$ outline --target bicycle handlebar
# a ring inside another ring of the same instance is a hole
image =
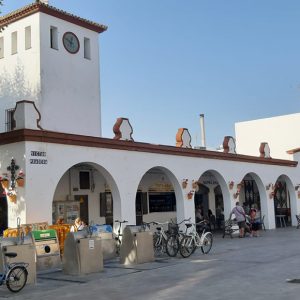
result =
[[[176,224],[179,225],[183,223],[183,222],[187,222],[191,220],[191,216],[189,219],[185,219],[183,220],[179,223]]]
[[[123,220],[124,221],[115,220],[116,223],[121,223],[119,224],[123,223],[127,223],[129,221]]]
[[[152,222],[154,226],[155,225],[166,225],[170,223],[171,222],[167,221],[163,223],[155,222],[156,221]]]

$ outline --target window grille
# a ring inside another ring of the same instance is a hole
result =
[[[15,122],[14,117],[13,119],[15,109],[14,108],[12,109],[7,109],[5,112],[5,128],[6,132],[11,131],[13,130],[15,126]]]

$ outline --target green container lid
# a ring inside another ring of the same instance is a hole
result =
[[[38,241],[39,240],[43,240],[52,239],[56,238],[56,231],[53,229],[49,229],[47,230],[40,230],[32,231],[32,235],[34,239],[34,240]]]

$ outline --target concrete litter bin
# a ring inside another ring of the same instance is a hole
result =
[[[100,237],[101,241],[102,251],[103,255],[103,259],[106,260],[111,259],[116,257],[116,242],[113,236],[112,229],[113,228],[109,225],[102,224],[102,225],[97,224],[92,226],[92,235],[96,237]]]
[[[103,256],[102,252],[101,239],[98,237],[88,237],[87,231],[83,230],[83,231],[74,232],[70,232],[65,239],[63,259],[63,273],[70,275],[79,275],[100,272],[103,270]]]
[[[153,236],[153,235],[149,230],[144,231],[141,226],[129,225],[125,227],[123,232],[122,243],[120,251],[120,263],[125,265],[145,263],[154,261]]]
[[[3,270],[3,259],[4,253],[8,252],[12,252],[17,253],[17,256],[9,259],[9,263],[17,262],[21,262],[28,263],[27,269],[28,273],[27,284],[36,284],[36,255],[35,248],[32,242],[31,236],[27,235],[22,239],[18,237],[14,237],[4,238],[0,239],[0,272],[4,271]]]
[[[35,230],[31,232],[33,242],[35,247],[37,259],[37,272],[48,271],[53,271],[58,270],[62,268],[61,262],[60,251],[59,243],[56,231],[53,229],[48,229],[46,230]]]

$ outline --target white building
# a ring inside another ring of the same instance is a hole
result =
[[[290,154],[286,151],[299,147],[300,143],[300,135],[294,134],[300,130],[300,113],[296,113],[294,114],[286,115],[269,118],[240,122],[235,124],[235,131],[237,143],[237,152],[249,155],[258,155],[259,151],[259,146],[261,142],[267,142],[271,150],[271,158],[291,159]]]
[[[234,140],[228,136],[224,140],[224,152],[209,151],[190,148],[189,135],[185,129],[179,129],[177,136],[177,147],[161,146],[133,141],[131,125],[127,119],[119,118],[113,128],[115,139],[101,138],[101,130],[98,42],[98,34],[106,30],[105,26],[74,16],[38,1],[0,18],[0,25],[9,25],[0,35],[0,97],[1,101],[0,114],[3,121],[6,113],[6,129],[3,124],[0,136],[0,174],[8,175],[9,187],[3,191],[8,195],[2,198],[0,208],[2,227],[16,227],[16,218],[20,217],[22,223],[47,222],[51,223],[61,216],[69,223],[79,214],[86,222],[113,223],[113,219],[127,219],[131,225],[143,221],[194,218],[195,205],[202,205],[205,213],[210,209],[214,212],[223,207],[226,218],[238,199],[251,205],[257,205],[265,217],[266,228],[276,228],[276,215],[284,215],[289,224],[296,225],[295,215],[300,212],[298,188],[300,177],[297,150],[284,159],[268,158],[267,146],[261,147],[261,151],[247,155],[236,154]],[[24,187],[15,184],[21,168],[25,175]],[[264,139],[255,142],[255,147],[259,148]],[[14,173],[13,162],[20,168]]]

